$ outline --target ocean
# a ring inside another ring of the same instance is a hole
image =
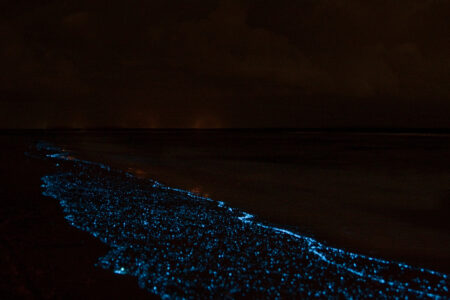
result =
[[[29,158],[43,160],[53,168],[41,176],[43,195],[60,203],[67,223],[86,232],[108,246],[108,253],[99,257],[96,265],[113,273],[137,277],[140,286],[152,294],[164,297],[197,297],[204,294],[213,297],[318,297],[335,296],[356,297],[364,295],[381,296],[448,296],[448,281],[450,238],[448,217],[450,166],[450,140],[448,135],[442,134],[335,132],[305,132],[294,130],[211,130],[207,131],[173,130],[125,130],[121,131],[56,131],[27,134]]]

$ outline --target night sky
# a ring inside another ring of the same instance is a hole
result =
[[[0,128],[103,127],[193,127],[197,128],[230,127],[450,127],[450,0],[413,0],[363,1],[345,0],[215,1],[211,0],[165,1],[22,0],[1,0],[0,5]]]

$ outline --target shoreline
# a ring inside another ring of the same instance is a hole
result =
[[[123,139],[116,135],[113,140],[85,137],[81,140],[65,133],[63,136],[33,135],[18,136],[12,135],[2,135],[5,146],[2,162],[3,179],[7,188],[4,192],[4,199],[10,199],[2,204],[5,208],[3,218],[7,219],[16,216],[26,220],[30,218],[29,213],[35,214],[37,208],[53,207],[48,221],[58,225],[62,229],[53,229],[60,233],[51,246],[65,240],[73,242],[64,243],[63,248],[53,249],[51,256],[41,255],[42,248],[31,250],[16,243],[35,243],[33,234],[49,239],[51,233],[40,233],[45,227],[43,221],[47,215],[42,212],[37,224],[29,234],[21,235],[24,227],[19,223],[9,224],[10,233],[2,231],[2,239],[16,236],[13,246],[18,254],[17,260],[27,269],[22,272],[34,286],[38,286],[45,293],[50,290],[47,283],[53,281],[57,294],[66,293],[69,289],[64,281],[64,267],[67,263],[63,255],[67,247],[76,253],[81,247],[90,253],[95,249],[106,249],[86,234],[70,227],[62,215],[58,203],[54,202],[49,206],[49,199],[40,195],[40,177],[50,171],[53,167],[26,157],[23,154],[32,143],[38,140],[47,140],[74,149],[85,159],[103,162],[115,168],[128,171],[131,166],[137,176],[155,179],[169,185],[189,190],[199,182],[206,183],[195,191],[201,194],[214,192],[210,197],[218,201],[224,200],[220,195],[228,197],[228,204],[258,216],[272,224],[278,224],[285,228],[292,228],[319,241],[325,241],[327,245],[345,249],[349,251],[406,263],[413,266],[423,267],[449,274],[450,269],[449,258],[445,251],[445,240],[441,244],[443,251],[440,257],[435,252],[412,252],[411,258],[399,247],[399,253],[371,248],[369,243],[365,248],[360,239],[354,244],[340,237],[333,239],[333,235],[322,234],[316,228],[296,223],[295,219],[290,219],[279,213],[284,204],[278,200],[279,207],[267,206],[266,201],[258,205],[250,197],[246,203],[241,201],[243,195],[250,195],[245,186],[253,182],[239,179],[244,187],[235,185],[237,179],[225,174],[236,174],[234,170],[225,168],[236,163],[232,161],[205,160],[190,148],[179,148],[177,141],[167,146],[166,140],[152,139],[151,147],[135,138],[131,145],[135,151],[129,152],[129,146],[123,147]],[[99,283],[97,288],[91,284],[89,288],[81,283],[83,279],[73,274],[68,281],[77,282],[81,286],[75,289],[80,296],[90,293],[101,293],[103,286],[107,285],[110,279],[118,282],[116,291],[110,294],[120,293],[119,285],[130,291],[125,294],[136,293],[136,297],[148,298],[149,294],[138,287],[135,278],[127,278],[112,274],[100,274],[98,268],[93,267],[95,260],[86,265],[85,258],[81,258],[82,264],[76,267],[77,272],[83,275],[83,266],[90,270],[87,275],[91,282]],[[265,157],[263,163],[246,161],[241,165],[236,165],[237,171],[252,164],[256,174],[264,174]],[[17,279],[8,271],[3,278],[13,286],[17,286],[16,281],[21,282],[25,279]],[[191,140],[187,143],[203,149],[205,143],[202,138]],[[270,163],[268,171],[277,172],[284,164]],[[180,165],[180,153],[193,161]],[[34,262],[24,258],[38,255],[43,262]],[[240,192],[235,195],[222,192],[232,187]],[[224,168],[222,173],[209,173],[217,167]],[[53,270],[46,269],[42,264],[55,265]],[[34,269],[45,273],[37,278]],[[443,173],[448,168],[445,160],[442,164]],[[238,174],[238,178],[251,175],[246,173]],[[278,181],[274,180],[270,188],[275,188]],[[446,222],[440,230],[446,233]],[[81,245],[72,241],[78,239],[83,241]],[[25,181],[28,188],[20,190]],[[310,192],[298,190],[303,196]],[[432,251],[439,249],[430,244]],[[99,254],[95,259],[102,255],[101,250],[96,250]],[[269,189],[262,192],[272,195]],[[434,138],[426,138],[436,144]],[[258,181],[267,179],[258,177]],[[405,223],[412,226],[417,223]],[[222,180],[214,181],[219,176]],[[9,290],[6,286],[1,290]],[[198,167],[204,165],[204,170]],[[211,149],[206,152],[209,156]],[[20,173],[23,169],[27,172]],[[416,226],[422,226],[420,222]],[[25,204],[25,209],[21,208]],[[37,205],[36,209],[32,206]]]
[[[242,239],[248,240],[242,244],[237,253],[233,249],[228,255],[232,255],[228,259],[238,262],[247,257],[253,257],[253,251],[249,252],[244,251],[248,247],[252,248],[254,237],[246,237],[247,234],[258,236],[263,233],[255,229],[261,227],[264,233],[268,234],[267,239],[273,245],[268,247],[267,252],[262,257],[263,261],[270,258],[271,265],[266,266],[264,273],[260,268],[262,262],[256,265],[253,276],[263,273],[263,278],[273,273],[268,271],[275,259],[275,268],[282,262],[286,262],[287,256],[277,263],[280,258],[275,253],[280,253],[279,242],[286,239],[279,236],[288,236],[286,243],[291,238],[299,243],[296,247],[301,247],[289,255],[288,261],[296,256],[300,262],[285,266],[289,269],[296,270],[294,274],[284,273],[283,277],[288,283],[298,276],[303,277],[309,273],[302,268],[311,269],[310,279],[314,279],[314,284],[298,283],[293,285],[287,284],[289,294],[293,293],[298,296],[304,293],[306,287],[306,295],[313,296],[316,292],[314,286],[319,282],[336,282],[336,279],[330,279],[336,276],[342,281],[344,275],[350,282],[344,285],[340,284],[336,289],[331,289],[329,293],[344,295],[360,295],[363,290],[371,286],[370,281],[382,285],[387,285],[385,289],[386,295],[406,295],[410,293],[430,297],[434,297],[446,292],[448,275],[425,269],[412,267],[402,263],[398,263],[365,256],[326,246],[315,240],[287,230],[255,220],[251,214],[229,207],[222,202],[198,196],[191,192],[165,186],[155,181],[144,181],[142,188],[139,180],[130,174],[119,170],[115,171],[108,166],[101,163],[84,160],[67,152],[55,151],[59,153],[50,152],[46,157],[58,160],[65,164],[77,166],[81,170],[48,176],[44,180],[45,194],[60,201],[72,225],[93,235],[103,240],[113,248],[105,257],[101,258],[108,269],[114,266],[119,271],[113,270],[117,274],[132,274],[138,277],[140,281],[147,289],[151,288],[158,294],[165,296],[195,295],[186,287],[208,284],[207,288],[211,293],[220,292],[223,288],[225,291],[236,288],[245,295],[252,290],[238,288],[239,284],[224,285],[220,283],[216,286],[209,286],[209,279],[205,281],[182,276],[181,279],[175,277],[180,286],[187,284],[182,293],[178,295],[179,287],[174,290],[170,289],[170,276],[168,270],[175,268],[174,276],[181,275],[186,268],[193,270],[200,267],[199,271],[206,267],[202,264],[195,265],[198,259],[207,261],[211,259],[209,250],[205,253],[206,257],[201,253],[193,259],[194,265],[187,267],[184,263],[190,264],[190,254],[185,258],[183,263],[167,266],[167,278],[161,281],[161,276],[166,272],[165,265],[171,261],[166,261],[169,257],[182,255],[184,250],[178,249],[172,254],[170,248],[165,250],[161,249],[151,255],[162,256],[160,260],[152,261],[158,265],[162,265],[163,270],[149,272],[146,266],[147,260],[140,261],[137,257],[146,256],[146,252],[151,251],[152,247],[158,247],[158,243],[166,241],[168,246],[173,238],[172,233],[167,236],[163,232],[175,230],[178,234],[180,225],[183,231],[189,229],[193,235],[186,236],[185,242],[192,239],[201,243],[206,243],[209,249],[211,238],[203,239],[204,234],[211,230],[217,231],[216,235],[222,236],[229,229],[220,229],[216,225],[213,229],[209,229],[205,232],[205,226],[200,220],[200,224],[192,223],[190,216],[186,219],[185,214],[198,217],[199,212],[207,219],[213,218],[206,223],[221,221],[235,229],[230,232],[243,231],[235,237],[231,237],[232,242],[224,240],[226,244],[222,245],[222,241],[216,246],[219,253],[228,249],[237,242]],[[226,214],[214,221],[216,213],[221,210],[226,211],[229,217],[239,211],[242,215],[236,218],[244,224],[248,224],[247,230],[240,226],[232,225],[222,218],[227,218]],[[156,244],[151,242],[150,248],[145,247],[141,249],[138,245],[149,238],[141,235],[143,231],[156,234]],[[96,196],[96,190],[101,191],[103,184],[110,188],[115,196],[111,199],[109,195],[103,200],[97,200],[101,195]],[[154,222],[147,222],[148,218],[152,218],[158,224],[157,220],[162,217],[163,219],[170,218],[175,213],[174,226],[161,223],[151,230]],[[139,190],[138,194],[144,193],[147,184],[152,190],[140,200],[131,193],[136,183]],[[115,182],[120,175],[124,175],[121,184],[122,188],[116,189],[110,185],[109,180]],[[209,205],[202,207],[202,201],[217,204],[217,211],[208,214]],[[238,277],[233,281],[238,283],[249,275],[239,278],[239,268],[225,275],[231,278],[232,274]],[[120,215],[119,219],[110,224],[110,216],[102,222],[102,215],[111,216],[111,213]],[[116,233],[110,233],[109,228],[120,224],[124,227]],[[136,216],[129,219],[129,210],[133,206],[135,210]],[[256,256],[244,264],[246,270],[247,265],[252,270],[250,262],[260,255]],[[322,273],[328,269],[328,265],[333,271],[324,277]],[[270,287],[270,282],[264,285],[255,287],[259,290],[264,287]],[[82,194],[87,192],[90,199],[79,200],[83,198]],[[152,211],[156,209],[157,213],[148,215],[148,205]],[[94,175],[100,172],[97,179],[89,175],[92,171]],[[365,284],[355,280],[354,276],[360,277]],[[280,291],[271,289],[276,295],[280,296]],[[174,202],[172,196],[176,198],[179,194],[180,199]],[[278,278],[280,270],[279,266],[275,273]],[[177,237],[172,247],[179,244]],[[410,282],[409,276],[418,276]],[[132,185],[127,188],[122,187],[128,185],[128,180]],[[83,180],[86,180],[87,189],[83,185]],[[163,227],[162,233],[159,233],[159,226]],[[309,258],[308,253],[318,258]],[[94,189],[92,191],[88,188],[93,184]],[[80,190],[77,186],[81,187],[81,195],[77,196]],[[381,292],[381,286],[374,290]],[[146,281],[150,282],[150,287],[146,286]],[[121,199],[120,194],[128,195]],[[161,199],[157,195],[162,192]],[[158,281],[162,285],[154,285]],[[326,264],[322,267],[320,261]],[[137,181],[133,185],[134,177]],[[135,199],[130,202],[129,197]],[[131,264],[135,259],[139,261]],[[246,287],[253,286],[246,283]],[[105,172],[105,177],[100,175]],[[228,267],[234,267],[234,263]],[[294,276],[290,280],[288,276]],[[167,250],[169,255],[164,254]],[[195,236],[197,230],[199,235]],[[256,242],[257,246],[261,242]],[[138,251],[133,255],[133,251]],[[299,267],[301,271],[295,269]],[[212,274],[217,274],[214,270]],[[401,276],[406,273],[406,277]],[[208,210],[203,212],[204,208]],[[252,278],[250,274],[250,283]],[[221,262],[220,258],[217,263]],[[165,191],[169,191],[168,195]],[[131,272],[127,270],[135,270]]]
[[[257,205],[242,202],[238,199],[246,196],[243,194],[237,196],[228,194],[221,189],[227,190],[227,185],[218,184],[213,181],[208,183],[208,173],[203,173],[199,171],[197,174],[192,175],[191,171],[187,172],[180,168],[175,168],[170,165],[160,165],[147,162],[143,164],[123,157],[111,155],[100,158],[95,154],[82,151],[78,153],[84,158],[90,160],[99,161],[122,171],[131,172],[136,176],[159,181],[170,186],[174,186],[186,190],[194,191],[202,195],[210,197],[218,201],[222,201],[241,209],[268,221],[273,224],[277,224],[289,228],[294,228],[333,247],[343,248],[353,252],[360,253],[367,255],[381,257],[391,260],[405,262],[412,265],[429,268],[446,273],[450,273],[450,258],[445,250],[427,253],[426,249],[420,250],[425,255],[420,255],[413,253],[408,254],[402,246],[398,247],[398,250],[386,249],[373,247],[374,241],[369,235],[364,238],[360,235],[356,240],[353,236],[345,237],[345,231],[342,236],[337,237],[330,233],[325,229],[315,228],[291,218],[284,217],[268,209],[262,208]],[[238,185],[237,187],[232,181],[226,181],[231,184],[228,187],[232,188],[243,189]],[[205,178],[204,184],[199,186],[197,178]],[[387,233],[383,231],[375,231],[381,238]],[[389,246],[389,239],[379,241],[384,245]],[[216,191],[219,197],[215,197],[211,195],[209,190]],[[252,196],[253,192],[247,194]]]

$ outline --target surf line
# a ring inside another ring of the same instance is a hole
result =
[[[399,291],[405,291],[423,296],[432,297],[441,297],[441,295],[432,293],[426,290],[432,288],[425,286],[425,290],[415,289],[408,287],[408,282],[403,283],[402,281],[388,280],[376,275],[368,273],[363,270],[358,270],[349,266],[344,263],[340,263],[326,256],[339,255],[343,255],[347,256],[351,259],[361,259],[366,260],[384,265],[390,265],[399,267],[401,271],[408,270],[418,271],[439,277],[443,280],[447,280],[449,275],[438,272],[422,268],[413,267],[406,264],[381,259],[353,253],[325,245],[310,237],[307,237],[283,228],[265,224],[255,220],[255,216],[235,208],[228,207],[224,202],[211,199],[186,190],[170,187],[152,179],[147,179],[152,185],[152,187],[176,192],[196,199],[213,202],[219,207],[224,208],[231,212],[239,212],[240,216],[236,218],[243,223],[250,224],[273,231],[275,234],[286,235],[307,243],[307,250],[324,262],[337,267],[364,279],[368,279],[382,284],[386,284]],[[121,170],[116,170],[104,164],[80,159],[70,153],[52,146],[48,147],[42,145],[37,149],[50,151],[54,153],[44,155],[50,159],[55,159],[99,167],[109,172],[113,171],[124,174],[128,177],[136,177],[132,174]],[[443,290],[448,293],[448,289],[444,284]],[[352,266],[357,267],[356,262]]]

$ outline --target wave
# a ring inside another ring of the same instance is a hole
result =
[[[129,173],[113,169],[104,164],[79,159],[73,155],[47,143],[37,143],[37,156],[56,161],[61,171],[42,177],[43,194],[58,200],[62,207],[67,221],[73,226],[89,233],[110,247],[109,252],[98,260],[98,265],[115,273],[136,276],[141,287],[163,298],[233,298],[247,296],[258,298],[368,297],[385,298],[397,297],[448,298],[449,275],[422,268],[418,268],[402,263],[375,258],[331,247],[310,237],[260,221],[254,216],[224,203],[180,189],[170,187],[153,180],[138,178]]]

